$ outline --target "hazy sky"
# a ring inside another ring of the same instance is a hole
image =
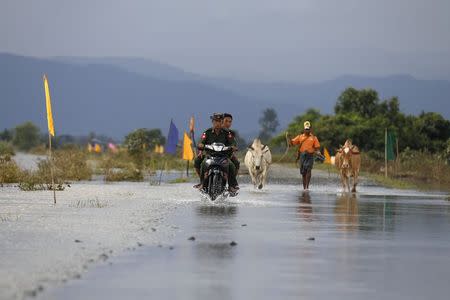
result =
[[[172,1],[132,0],[121,1],[107,0],[0,0],[0,51],[36,56],[135,56],[158,60],[198,73],[256,79],[279,80],[297,80],[320,79],[346,73],[362,73],[375,74],[409,72],[420,77],[437,77],[450,73],[450,0],[281,0],[277,1],[259,0],[187,0]],[[444,67],[439,60],[445,60]]]

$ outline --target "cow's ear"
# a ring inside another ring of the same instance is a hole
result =
[[[261,148],[261,150],[264,150],[267,146],[268,145],[263,145]]]
[[[352,150],[353,153],[359,153],[359,148],[355,145],[353,145]]]

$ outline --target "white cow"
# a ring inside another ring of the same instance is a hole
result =
[[[259,139],[255,139],[252,144],[248,149],[245,158],[244,162],[248,170],[255,188],[262,189],[266,183],[268,170],[270,165],[272,162],[272,158],[270,150],[267,145],[263,145]]]

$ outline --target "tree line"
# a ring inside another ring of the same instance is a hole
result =
[[[333,152],[349,138],[364,151],[374,158],[380,158],[384,156],[385,138],[385,130],[393,131],[398,139],[399,152],[407,149],[425,151],[432,153],[445,153],[450,152],[450,121],[444,118],[441,114],[434,112],[423,112],[418,115],[408,115],[400,111],[400,102],[396,96],[382,101],[374,89],[357,89],[350,87],[341,93],[336,102],[334,109],[334,114],[321,114],[318,110],[311,108],[304,113],[294,118],[286,130],[293,136],[303,131],[303,121],[308,120],[312,122],[314,134],[318,136],[322,145]],[[284,133],[272,139],[271,144],[280,146],[285,143]]]

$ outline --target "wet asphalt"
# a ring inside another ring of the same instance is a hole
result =
[[[91,270],[80,279],[71,281],[57,289],[43,293],[45,299],[353,299],[448,299],[450,292],[450,203],[440,195],[392,190],[370,185],[362,186],[357,194],[340,193],[325,180],[312,188],[310,192],[304,192],[294,183],[269,185],[265,191],[255,191],[251,185],[244,184],[239,196],[214,203],[196,196],[177,209],[167,222],[178,228],[175,238],[168,244],[141,247],[113,259],[107,264]],[[179,188],[188,188],[187,184]]]

